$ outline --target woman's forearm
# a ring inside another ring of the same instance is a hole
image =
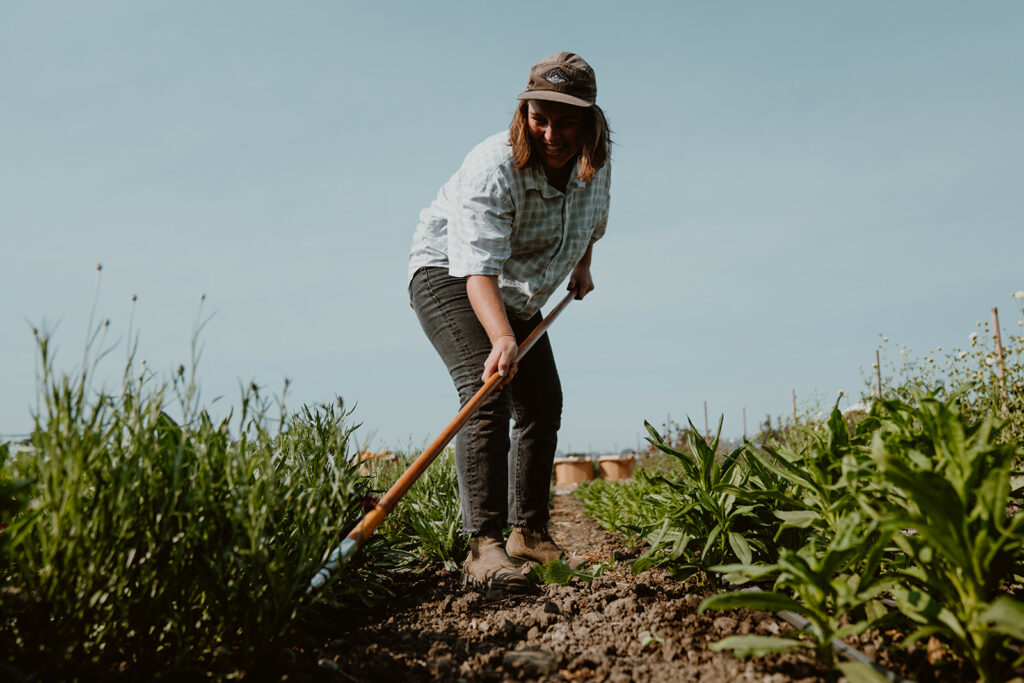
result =
[[[506,378],[505,383],[510,381],[516,370],[515,361],[518,351],[516,339],[508,320],[495,276],[472,275],[467,278],[467,294],[474,312],[487,334],[492,346],[491,352],[485,363],[481,380],[486,382],[496,371]]]
[[[497,276],[471,275],[467,279],[467,294],[475,314],[484,328],[492,345],[501,337],[508,336],[514,338],[514,334],[506,316],[505,309],[497,282]]]

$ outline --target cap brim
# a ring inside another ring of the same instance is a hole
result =
[[[556,91],[538,90],[522,92],[517,98],[519,100],[541,100],[558,102],[580,107],[590,107],[594,105],[594,102]]]

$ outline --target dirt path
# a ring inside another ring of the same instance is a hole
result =
[[[729,681],[775,683],[824,680],[823,673],[804,656],[776,655],[745,662],[708,649],[708,644],[731,634],[781,635],[793,629],[773,614],[743,610],[697,614],[697,607],[708,592],[690,583],[680,583],[659,568],[634,576],[626,562],[640,555],[586,516],[579,502],[570,496],[557,496],[552,503],[551,535],[565,550],[588,562],[617,560],[615,566],[590,584],[576,578],[567,586],[550,585],[538,587],[536,594],[511,598],[464,589],[458,571],[396,575],[398,598],[390,604],[362,614],[345,614],[334,633],[324,633],[326,645],[301,654],[287,675],[274,677],[291,681],[591,681],[626,682]],[[855,646],[890,669],[923,680],[963,680],[962,668],[929,671],[924,652],[902,656],[902,661],[889,662],[879,634],[865,634]]]
[[[505,680],[651,682],[707,680],[774,682],[820,679],[816,668],[792,656],[749,662],[707,650],[707,643],[733,633],[778,633],[790,627],[761,613],[709,613],[699,616],[695,613],[704,593],[692,593],[660,569],[633,576],[624,562],[638,555],[584,514],[580,503],[570,496],[558,496],[553,500],[551,534],[562,547],[587,562],[617,560],[616,565],[590,584],[575,578],[568,586],[541,586],[535,595],[509,598],[463,589],[460,574],[446,572],[398,576],[400,598],[374,613],[356,615],[340,624],[327,645],[305,657],[310,665],[288,675],[289,680],[425,681],[501,681]]]

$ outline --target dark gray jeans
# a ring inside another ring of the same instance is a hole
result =
[[[547,524],[550,480],[562,408],[561,387],[548,336],[544,334],[518,364],[518,372],[507,386],[493,392],[455,438],[455,450],[464,530],[470,534],[503,526],[506,522],[538,529]],[[411,303],[425,332],[451,374],[463,406],[483,385],[481,374],[492,345],[471,306],[466,291],[466,279],[451,277],[446,268],[428,267],[416,272],[410,284]],[[521,320],[509,313],[508,319],[520,344],[543,318],[539,313],[529,320]],[[510,437],[510,419],[515,421]]]

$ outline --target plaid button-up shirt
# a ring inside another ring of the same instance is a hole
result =
[[[422,266],[447,267],[451,276],[496,275],[504,304],[520,318],[526,319],[538,312],[585,253],[589,245],[603,236],[609,214],[610,164],[603,166],[587,184],[576,179],[575,168],[564,194],[549,184],[542,168],[515,169],[507,130],[486,139],[470,152],[459,169],[440,190],[435,200],[420,213],[409,260],[408,279]]]

